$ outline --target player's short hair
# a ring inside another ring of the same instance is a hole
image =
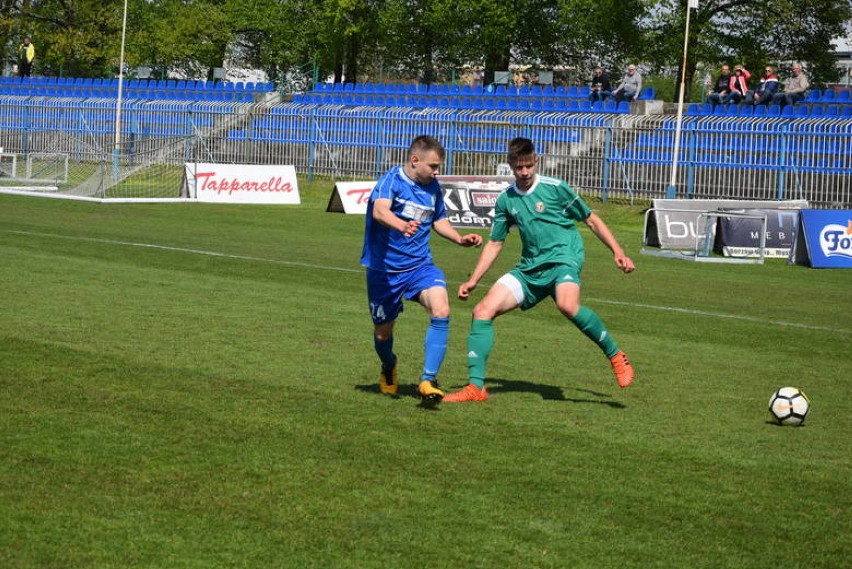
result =
[[[509,141],[508,146],[508,162],[512,164],[523,158],[527,158],[536,154],[536,150],[534,144],[530,139],[522,137],[517,137]]]
[[[424,152],[435,151],[441,160],[443,160],[445,156],[445,150],[442,144],[435,138],[429,135],[421,135],[412,140],[409,150],[409,156],[420,155],[424,153]]]

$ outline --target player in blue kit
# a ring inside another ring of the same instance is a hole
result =
[[[378,180],[371,194],[366,215],[366,224],[361,264],[367,268],[367,292],[374,329],[374,346],[381,362],[380,389],[382,393],[396,394],[398,388],[397,357],[393,350],[393,333],[396,320],[403,309],[403,299],[419,302],[430,315],[430,324],[425,337],[423,370],[418,390],[425,402],[437,403],[445,396],[436,379],[446,353],[449,332],[450,308],[445,276],[433,262],[429,241],[432,229],[441,236],[463,247],[480,246],[483,238],[476,234],[461,235],[448,221],[441,188],[436,178],[445,156],[444,147],[432,136],[419,136],[411,142],[406,165],[393,167]]]
[[[626,255],[609,229],[568,184],[561,180],[538,175],[538,158],[532,141],[525,138],[516,138],[509,142],[508,160],[516,181],[497,198],[491,234],[468,281],[459,286],[458,297],[465,301],[499,255],[510,228],[517,227],[522,241],[521,257],[515,268],[500,277],[474,309],[468,344],[469,383],[466,387],[445,397],[444,402],[484,401],[489,397],[484,384],[486,363],[494,342],[493,322],[495,318],[519,307],[523,310],[532,308],[547,297],[552,297],[561,313],[589,338],[597,344],[609,359],[619,385],[624,389],[634,381],[634,371],[624,352],[620,350],[598,315],[580,303],[580,274],[584,261],[584,244],[575,223],[582,222],[612,251],[615,265],[626,274],[636,269],[633,261]]]

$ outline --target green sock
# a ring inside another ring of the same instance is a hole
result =
[[[614,356],[619,350],[615,341],[609,334],[601,318],[592,310],[582,305],[576,316],[570,319],[574,325],[601,348],[609,359]]]
[[[494,340],[493,324],[493,320],[481,320],[473,319],[468,339],[468,356],[469,382],[474,384],[481,390],[484,386],[485,372],[487,360]]]

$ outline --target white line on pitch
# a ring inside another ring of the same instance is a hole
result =
[[[328,266],[258,257],[230,254],[218,252],[145,243],[132,242],[77,236],[71,236],[38,232],[16,231],[10,231],[10,233],[25,235],[80,241],[154,249],[167,251],[187,253],[207,256],[231,259],[265,262],[283,265],[343,272],[361,273],[364,269],[345,268]]]
[[[287,266],[293,266],[323,270],[354,273],[362,273],[363,269],[345,268],[241,255],[236,255],[210,251],[145,243],[132,242],[86,237],[22,231],[10,231],[8,233],[45,237],[145,248],[202,255],[222,258],[272,263]],[[754,317],[721,313],[692,309],[593,298],[587,297],[591,301],[600,303],[652,310],[743,321],[761,324],[845,334],[852,333],[852,330],[784,321],[763,319]]]

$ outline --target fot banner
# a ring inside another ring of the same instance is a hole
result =
[[[296,205],[301,204],[295,167],[291,165],[264,165],[185,163],[185,186],[184,195],[203,202],[254,204],[283,204]]]

